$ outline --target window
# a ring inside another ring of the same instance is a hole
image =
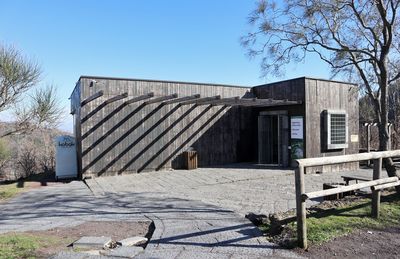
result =
[[[333,149],[341,149],[348,147],[347,137],[348,139],[348,123],[346,111],[328,110],[324,111],[325,115],[326,142],[326,146],[328,150]]]

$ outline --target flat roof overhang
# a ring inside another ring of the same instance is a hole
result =
[[[154,93],[151,92],[142,96],[137,96],[130,99],[125,102],[128,104],[147,99],[144,104],[148,104],[159,103],[163,105],[177,104],[182,105],[188,105],[192,104],[201,105],[226,106],[262,107],[280,106],[289,105],[293,105],[302,104],[302,101],[293,101],[285,99],[280,100],[278,99],[269,99],[247,98],[241,98],[238,96],[223,98],[219,95],[213,96],[201,97],[200,94],[197,94],[189,96],[180,96],[176,93],[169,95],[162,95],[154,96]],[[104,92],[100,91],[82,101],[81,106],[83,106],[88,103],[102,96]],[[127,93],[123,93],[123,94],[112,97],[104,101],[104,105],[108,104],[117,100],[123,99],[128,97]]]

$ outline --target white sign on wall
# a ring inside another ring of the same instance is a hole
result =
[[[351,135],[351,142],[359,142],[359,136],[357,135]]]
[[[292,116],[294,117],[291,117],[291,139],[303,139],[303,117],[296,116]]]

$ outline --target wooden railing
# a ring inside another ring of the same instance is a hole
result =
[[[307,248],[306,206],[306,200],[350,191],[358,190],[362,188],[370,187],[372,191],[372,217],[379,217],[380,197],[380,190],[391,187],[400,185],[400,182],[398,177],[381,178],[382,166],[382,158],[400,157],[400,150],[390,151],[376,152],[337,156],[300,159],[296,160],[298,166],[295,171],[296,201],[297,231],[298,245],[303,248]],[[365,161],[366,160],[374,160],[373,175],[373,180],[361,183],[324,190],[305,193],[304,176],[305,168],[309,167],[329,165],[353,162]]]

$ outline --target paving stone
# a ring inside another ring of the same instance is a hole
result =
[[[233,254],[230,258],[231,259],[264,259],[267,257],[264,255],[259,256],[255,255],[241,254],[235,253],[237,254]],[[276,256],[272,257],[272,258],[277,259],[282,259],[286,257],[280,258],[282,257],[274,257]]]
[[[210,252],[206,253],[208,252],[189,251],[183,251],[175,258],[178,259],[189,259],[187,258],[194,259],[230,259],[232,256],[232,254],[216,253]]]
[[[82,251],[81,253],[92,255],[100,255],[100,250],[90,250],[86,251]]]
[[[272,257],[275,258],[284,258],[288,259],[291,258],[306,259],[308,257],[303,257],[296,254],[289,250],[285,249],[275,249]],[[323,258],[323,256],[320,257]]]
[[[134,236],[136,237],[131,237],[118,241],[117,244],[123,246],[137,246],[142,245],[146,243],[147,243],[148,239],[146,237],[138,236]]]
[[[101,249],[108,246],[112,241],[111,237],[103,237],[89,236],[85,236],[81,238],[73,243],[73,247],[76,248],[96,248]]]
[[[290,257],[299,257],[296,253],[290,251],[279,253],[276,247],[260,235],[244,216],[247,211],[265,214],[273,213],[275,209],[285,210],[295,205],[294,172],[289,170],[271,170],[259,168],[228,168],[202,168],[190,171],[174,171],[96,178],[86,181],[90,189],[82,182],[76,181],[66,184],[36,189],[22,194],[2,205],[0,212],[0,233],[12,231],[43,230],[61,226],[65,227],[74,226],[89,221],[121,220],[130,221],[134,219],[142,220],[153,219],[156,229],[143,254],[139,254],[137,258],[175,258],[185,252],[212,256],[222,254],[241,258]],[[372,170],[360,170],[359,172],[329,173],[318,175],[305,175],[306,191],[321,190],[324,182],[342,182],[341,175],[372,174]],[[71,253],[69,258],[93,258],[92,255]],[[317,201],[307,201],[308,207]]]
[[[126,247],[122,246],[111,250],[106,250],[101,252],[102,255],[106,255],[112,257],[135,258],[134,257],[136,256],[142,253],[143,253],[144,249],[141,247],[134,246],[130,247]]]
[[[68,251],[63,251],[49,258],[54,259],[110,259],[109,257],[98,255],[90,255],[85,253]]]
[[[146,248],[145,253],[142,253],[136,256],[135,259],[150,259],[148,258],[155,259],[175,259],[183,252],[182,248],[178,249],[150,249]]]

